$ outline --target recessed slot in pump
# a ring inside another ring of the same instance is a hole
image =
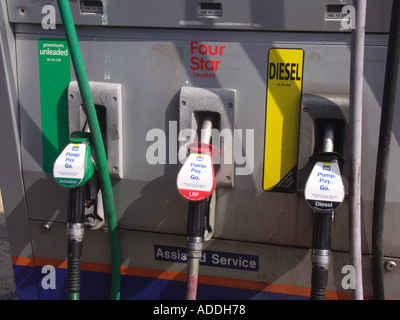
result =
[[[107,145],[108,147],[107,134],[107,124],[106,111],[106,107],[102,105],[95,105],[95,108],[98,119],[101,132],[104,146],[106,153],[108,159],[108,150]]]
[[[102,0],[80,0],[80,10],[82,15],[102,15],[103,13],[103,4]]]
[[[207,18],[213,18],[222,17],[222,5],[221,3],[217,3],[201,2],[203,3],[198,3],[198,5],[197,12],[199,17]]]

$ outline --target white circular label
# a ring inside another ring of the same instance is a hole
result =
[[[314,167],[307,181],[305,188],[305,198],[310,207],[316,211],[323,212],[331,212],[338,208],[343,201],[345,193],[344,187],[338,163],[336,160],[331,162],[317,162]]]
[[[211,155],[207,154],[191,153],[182,167],[177,177],[177,186],[181,195],[187,199],[194,201],[200,201],[209,197],[215,189],[215,178]]]
[[[56,160],[54,164],[53,170],[53,174],[55,179],[57,183],[63,187],[68,188],[72,188],[76,186],[81,182],[84,177],[85,171],[85,162],[86,144],[79,144],[71,143],[66,146],[63,151]]]

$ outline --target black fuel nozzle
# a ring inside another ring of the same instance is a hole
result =
[[[344,198],[345,192],[340,169],[340,164],[342,157],[336,152],[334,147],[335,135],[335,126],[333,122],[326,121],[320,133],[323,136],[316,139],[320,143],[315,146],[315,156],[309,159],[315,163],[306,183],[304,193],[305,199],[308,205],[315,211],[325,213],[331,213],[339,207],[342,203]]]
[[[311,291],[311,300],[325,300],[328,281],[328,274],[331,245],[334,210],[338,208],[343,201],[345,193],[340,171],[339,162],[341,158],[335,151],[334,145],[335,139],[335,127],[332,122],[326,121],[322,130],[320,130],[322,137],[319,137],[320,144],[316,146],[316,156],[312,159],[314,166],[305,186],[305,198],[308,204],[314,211],[312,245],[312,268]]]
[[[187,227],[187,231],[188,243],[204,243],[204,236],[206,229],[206,218],[208,211],[208,199],[196,202],[192,201],[189,202],[188,212]],[[187,249],[192,249],[191,247]]]

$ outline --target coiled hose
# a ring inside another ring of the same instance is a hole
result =
[[[80,300],[80,278],[81,280],[80,268],[82,252],[82,243],[84,232],[84,228],[83,221],[84,223],[85,189],[85,185],[75,189],[71,189],[69,193],[68,214],[68,226],[67,230],[68,238],[68,254],[67,277],[67,291],[69,300]]]
[[[80,270],[81,262],[82,246],[80,241],[80,243],[72,241],[68,241],[68,250],[69,254],[68,254],[67,285],[67,289],[68,295],[70,300],[79,300],[80,296],[81,285],[81,281]]]

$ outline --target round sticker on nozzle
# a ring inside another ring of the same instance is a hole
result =
[[[91,178],[94,172],[94,163],[90,160],[91,152],[91,146],[85,143],[69,143],[55,161],[53,168],[53,174],[56,181],[59,185],[65,188],[76,188],[82,186],[88,180]]]
[[[305,198],[309,206],[315,211],[328,213],[334,211],[342,204],[345,193],[338,162],[335,160],[331,162],[317,162],[314,166],[305,187]]]
[[[201,201],[206,199],[211,196],[215,188],[216,183],[212,157],[212,155],[219,154],[219,150],[211,145],[203,143],[196,143],[189,146],[190,154],[179,172],[177,178],[177,188],[181,195],[185,198],[192,201]]]

